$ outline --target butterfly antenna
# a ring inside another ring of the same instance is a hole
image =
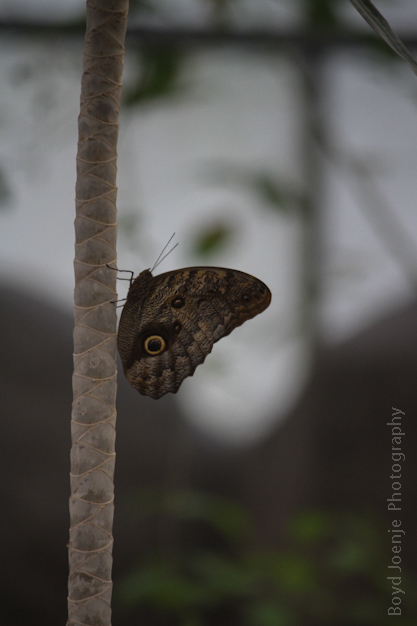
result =
[[[179,245],[178,243],[173,246],[164,256],[162,256],[164,252],[172,240],[175,235],[175,231],[161,252],[158,257],[155,263],[151,269],[151,273],[155,270],[158,265],[162,263],[165,258]]]
[[[178,243],[174,245],[160,260],[152,269],[152,271],[160,264],[161,264],[166,257],[180,244]]]

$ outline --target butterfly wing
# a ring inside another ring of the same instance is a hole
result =
[[[216,341],[229,334],[235,328],[260,313],[270,305],[271,294],[266,285],[254,277],[239,271],[213,267],[194,267],[177,270],[153,277],[149,271],[142,272],[130,289],[120,322],[118,338],[118,346],[125,374],[130,383],[141,393],[156,399],[169,392],[176,393],[185,378],[192,375],[199,364],[203,363]]]

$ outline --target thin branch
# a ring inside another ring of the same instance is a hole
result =
[[[239,47],[268,47],[273,48],[287,46],[304,47],[322,50],[334,48],[370,45],[374,45],[379,38],[371,34],[355,31],[350,28],[331,31],[300,30],[286,31],[265,29],[259,30],[238,30],[228,29],[216,30],[208,28],[183,27],[177,26],[160,27],[136,25],[130,25],[126,34],[126,41],[130,44],[146,46],[151,45],[164,45],[198,47],[216,47],[221,45]],[[64,23],[50,23],[16,20],[0,20],[0,31],[8,34],[42,36],[53,38],[60,38],[64,37],[79,38],[84,34],[84,22]],[[417,47],[417,36],[409,33],[400,34],[398,38],[408,47]]]

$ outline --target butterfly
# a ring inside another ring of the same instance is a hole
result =
[[[215,342],[231,333],[236,328],[265,310],[271,302],[271,292],[265,284],[251,275],[235,270],[218,267],[188,267],[153,276],[149,269],[142,271],[136,279],[132,279],[119,324],[117,343],[125,376],[132,386],[142,394],[157,399],[168,393],[176,393],[186,377],[192,376],[197,366],[203,362],[212,349]]]

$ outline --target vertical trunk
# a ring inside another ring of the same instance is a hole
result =
[[[84,624],[107,626],[111,623],[112,562],[113,480],[115,458],[116,340],[116,311],[114,306],[116,273],[106,268],[106,263],[114,263],[116,258],[116,151],[128,0],[87,0],[87,24],[84,52],[84,69],[82,78],[77,165],[76,204],[75,288],[74,301],[74,358],[71,469],[68,626]]]

